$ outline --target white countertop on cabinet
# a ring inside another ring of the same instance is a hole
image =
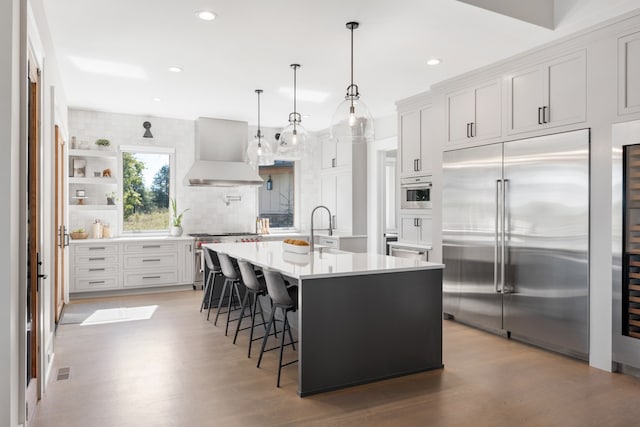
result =
[[[330,250],[315,251],[309,254],[300,254],[284,252],[282,242],[264,242],[228,243],[215,243],[203,245],[212,250],[225,253],[234,258],[244,259],[258,266],[277,270],[290,277],[301,279],[378,274],[394,272],[440,269],[444,268],[443,264],[393,257],[372,253],[355,253]]]
[[[121,236],[112,238],[94,239],[71,239],[70,242],[72,244],[87,243],[114,243],[125,242],[148,241],[169,241],[167,242],[176,241],[176,242],[183,241],[191,241],[195,239],[190,236],[185,236],[175,237],[163,235],[158,235],[156,236]]]

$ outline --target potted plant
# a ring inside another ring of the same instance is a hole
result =
[[[117,201],[116,193],[117,192],[113,191],[105,194],[107,201],[107,205],[115,205],[116,199]]]
[[[171,203],[172,215],[171,225],[172,224],[170,231],[171,236],[177,237],[181,236],[183,231],[182,226],[182,220],[184,213],[190,209],[187,209],[178,214],[177,203],[175,197],[170,200]]]
[[[110,141],[107,139],[97,139],[95,143],[98,147],[99,150],[108,150],[108,149],[110,146]]]

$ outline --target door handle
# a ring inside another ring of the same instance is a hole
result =
[[[549,121],[547,119],[547,111],[548,107],[546,106],[544,106],[542,107],[543,111],[542,117],[543,119],[543,123],[548,123]]]
[[[499,282],[498,278],[500,270],[499,268],[500,262],[499,263],[500,248],[500,228],[501,220],[500,215],[502,211],[501,208],[501,195],[503,190],[502,183],[502,179],[496,180],[495,219],[495,231],[494,254],[494,288],[496,293],[501,293],[501,289],[500,289],[498,284]]]
[[[538,107],[538,124],[542,124],[542,120],[541,115],[542,111],[542,107]]]
[[[506,205],[507,197],[507,192],[509,180],[507,179],[503,179],[502,198],[502,210],[501,239],[501,290],[503,294],[512,293],[513,289],[510,288],[508,282],[506,266],[507,262],[506,253],[506,240],[507,218],[507,209]]]

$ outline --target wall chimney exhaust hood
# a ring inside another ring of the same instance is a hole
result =
[[[263,184],[263,180],[253,168],[242,160],[248,138],[248,126],[247,122],[207,118],[201,118],[196,119],[195,140],[195,162],[187,174],[185,180],[186,184],[192,186],[215,186],[220,187],[243,186],[258,186]]]

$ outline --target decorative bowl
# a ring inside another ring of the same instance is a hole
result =
[[[70,235],[72,239],[76,240],[87,239],[88,237],[88,233],[86,232],[71,232]]]
[[[299,254],[308,254],[310,249],[310,245],[296,245],[283,242],[283,249],[285,252],[289,252]]]

